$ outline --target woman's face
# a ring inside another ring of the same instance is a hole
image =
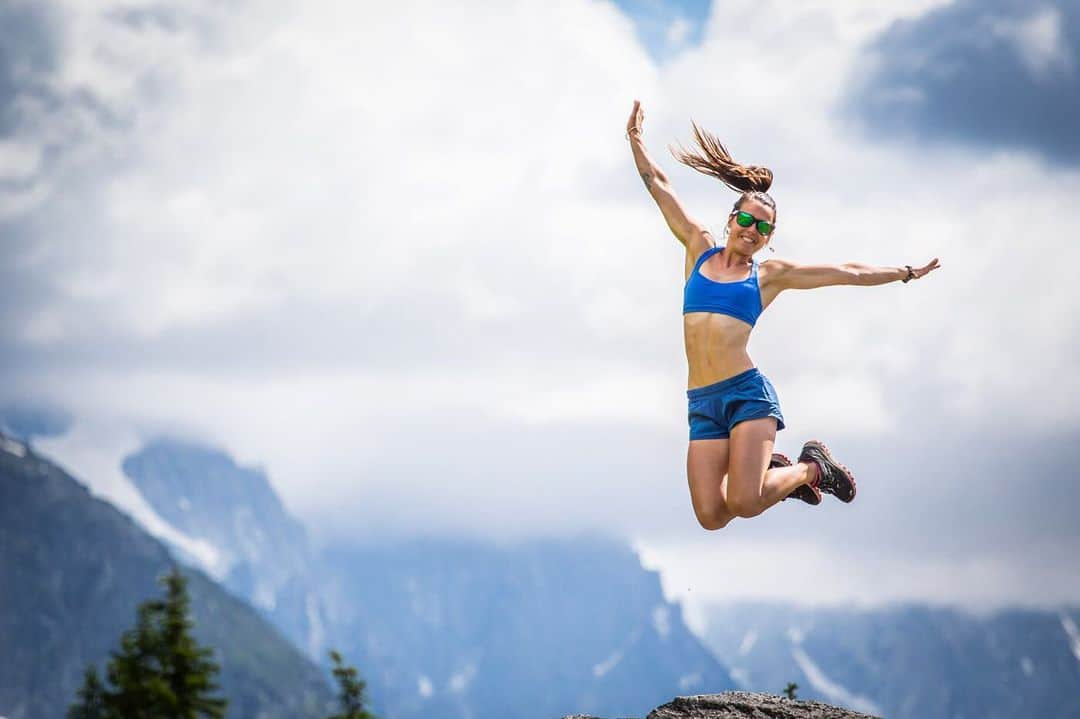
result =
[[[728,219],[727,226],[729,231],[727,244],[745,254],[752,254],[765,247],[771,239],[775,229],[767,236],[763,236],[758,230],[756,221],[749,227],[742,227],[735,221],[736,211],[732,211]],[[738,209],[748,213],[758,220],[765,220],[771,223],[775,221],[775,214],[771,208],[755,199],[746,199]]]

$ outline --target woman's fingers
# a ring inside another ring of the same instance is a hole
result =
[[[640,131],[644,116],[643,110],[640,107],[640,101],[635,100],[631,114],[627,124],[627,129],[628,133],[631,129],[636,129]]]
[[[923,267],[918,269],[919,270],[914,270],[916,277],[921,277],[927,274],[934,269],[940,267],[938,262],[938,258],[934,258],[933,260]]]

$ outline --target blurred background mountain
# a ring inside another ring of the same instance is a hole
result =
[[[126,515],[92,495],[69,474],[18,440],[0,433],[0,715],[12,719],[62,717],[82,682],[87,663],[93,662],[102,670],[110,650],[116,649],[121,633],[134,623],[137,604],[160,592],[156,581],[174,562],[167,548]],[[194,566],[186,570],[197,639],[214,650],[221,669],[219,681],[230,702],[230,717],[324,717],[333,695],[322,671],[246,602],[224,589]]]
[[[607,716],[641,716],[673,696],[739,689],[779,693],[790,680],[799,683],[798,696],[889,717],[955,717],[1074,716],[1080,713],[1080,611],[1007,611],[981,617],[950,609],[910,605],[871,610],[806,608],[793,603],[736,601],[710,604],[701,638],[687,629],[679,604],[664,600],[657,573],[643,568],[633,551],[618,540],[596,535],[500,544],[453,537],[429,537],[383,544],[309,546],[304,528],[285,511],[261,469],[240,466],[218,449],[165,438],[154,439],[124,460],[123,471],[168,528],[160,541],[22,441],[0,434],[0,605],[5,628],[0,637],[0,714],[11,719],[56,716],[74,694],[87,661],[102,662],[122,628],[130,623],[136,604],[154,591],[154,579],[176,556],[188,566],[199,638],[220,651],[223,687],[233,716],[316,716],[330,698],[328,646],[344,652],[368,682],[372,710],[381,717],[554,717],[576,712]]]

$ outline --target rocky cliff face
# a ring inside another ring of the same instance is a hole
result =
[[[647,715],[646,719],[746,719],[759,717],[763,719],[881,719],[872,715],[864,714],[814,701],[797,701],[770,694],[730,691],[725,693],[677,697],[672,701],[656,708]],[[563,719],[600,719],[596,717],[584,715],[570,715]]]

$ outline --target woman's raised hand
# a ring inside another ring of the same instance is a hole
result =
[[[939,268],[938,258],[935,258],[922,268],[912,268],[913,279],[917,279],[924,276],[934,269]]]
[[[635,100],[631,114],[627,124],[627,129],[626,136],[628,140],[635,132],[640,139],[641,136],[641,127],[644,117],[644,113],[640,106],[640,102]]]

